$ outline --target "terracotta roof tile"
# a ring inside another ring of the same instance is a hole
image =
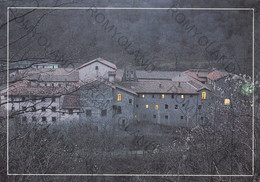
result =
[[[228,75],[228,73],[223,71],[215,70],[211,72],[207,75],[207,78],[211,79],[209,80],[214,80],[214,81],[219,79]]]

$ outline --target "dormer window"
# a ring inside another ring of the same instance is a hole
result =
[[[95,66],[95,70],[98,70],[99,69],[98,66]]]

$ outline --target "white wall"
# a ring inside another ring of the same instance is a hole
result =
[[[84,82],[87,80],[97,77],[101,77],[107,79],[108,79],[108,72],[110,71],[114,71],[116,70],[103,64],[99,62],[95,62],[91,64],[79,69],[79,79]],[[98,70],[94,69],[97,67],[95,66],[98,66]]]

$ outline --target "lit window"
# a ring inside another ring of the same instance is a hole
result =
[[[143,94],[142,97],[143,98],[146,96]]]
[[[133,116],[136,118],[137,118],[137,115]]]
[[[146,106],[147,109],[149,107],[147,103]]]
[[[202,96],[201,96],[204,101],[206,98],[206,92],[202,92]]]
[[[230,105],[230,99],[225,99],[224,101],[224,105]]]
[[[181,99],[184,99],[184,95],[181,95]]]
[[[123,95],[119,94],[117,96],[117,101],[121,101],[122,100],[122,96]]]
[[[155,109],[158,110],[159,106],[158,108],[158,105],[155,105]]]
[[[161,98],[164,98],[164,94],[163,95],[162,93]]]

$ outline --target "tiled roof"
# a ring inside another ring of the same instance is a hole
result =
[[[27,95],[44,96],[59,96],[64,94],[76,92],[79,87],[79,85],[78,84],[74,84],[66,87],[67,88],[61,87],[43,86],[33,86],[27,83],[31,83],[30,82],[26,80],[25,80],[24,81],[18,82],[12,85],[9,89],[9,94],[12,95],[29,96]],[[5,92],[4,94],[6,94]]]
[[[81,86],[84,85],[91,83],[95,81],[98,81],[107,85],[108,86],[112,87],[114,89],[118,88],[119,89],[123,90],[132,94],[136,95],[138,94],[131,89],[127,88],[126,88],[123,86],[116,83],[110,82],[108,80],[98,77],[91,79],[84,83],[81,83]]]
[[[187,71],[184,72],[184,73],[189,76],[201,82],[206,82],[207,80],[207,78],[205,77],[200,77],[198,76],[198,72],[194,72],[189,70]]]
[[[139,80],[172,80],[172,78],[177,76],[182,72],[178,71],[155,71],[149,72],[142,70],[136,70],[136,75]],[[116,72],[116,79],[120,81],[122,81],[121,80],[123,76],[124,70],[120,69],[119,68]]]
[[[86,63],[82,65],[75,69],[81,69],[81,68],[91,64],[97,61],[112,68],[116,70],[117,69],[116,65],[108,61],[103,59],[104,58],[97,58],[93,60]]]
[[[65,109],[79,109],[80,107],[80,97],[78,95],[70,94],[69,95],[65,95],[63,102],[62,108]]]
[[[197,89],[193,87],[189,84],[186,82],[182,82],[164,81],[158,81],[154,80],[152,81],[145,81],[131,82],[127,82],[120,84],[122,85],[133,90],[138,93],[176,93],[191,94],[195,94],[197,93]]]
[[[40,69],[31,69],[28,71],[21,71],[18,76],[20,75],[29,80],[43,81],[56,82],[67,81],[71,82],[75,82],[79,81],[79,75],[77,71],[72,72],[69,76],[68,73],[72,71],[74,69],[68,68],[42,68]]]
[[[211,79],[209,80],[214,80],[214,81],[219,79],[228,75],[228,73],[223,71],[215,70],[211,72],[207,75],[207,78]]]

